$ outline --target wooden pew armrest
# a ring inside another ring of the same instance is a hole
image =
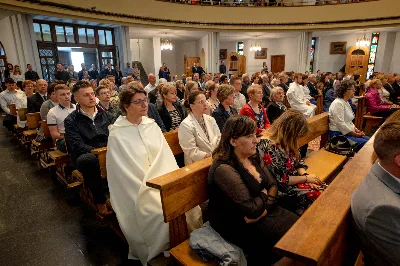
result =
[[[103,147],[101,148],[97,148],[92,150],[91,153],[95,155],[97,155],[106,154],[107,150],[107,147]]]

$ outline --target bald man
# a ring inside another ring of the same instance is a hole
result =
[[[156,89],[156,75],[155,77],[154,73],[150,73],[148,76],[148,81],[149,81],[148,85],[143,89],[148,93],[153,90]]]
[[[31,113],[40,112],[40,110],[42,103],[48,99],[47,91],[48,85],[47,81],[43,79],[39,79],[36,83],[36,93],[33,95],[27,98],[27,102],[28,112]]]

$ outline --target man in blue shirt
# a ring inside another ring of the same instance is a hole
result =
[[[133,74],[133,68],[131,68],[130,64],[128,61],[127,66],[123,71],[123,75],[124,77],[128,76],[132,76]]]

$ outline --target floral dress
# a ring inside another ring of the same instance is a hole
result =
[[[314,200],[309,198],[307,195],[308,190],[298,189],[298,185],[289,185],[289,176],[299,176],[297,169],[302,168],[307,169],[308,167],[302,159],[290,155],[279,146],[281,145],[273,143],[271,140],[265,139],[261,139],[257,149],[260,156],[268,168],[277,180],[278,188],[278,203],[285,208],[299,215],[303,213]]]

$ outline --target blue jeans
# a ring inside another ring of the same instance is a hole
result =
[[[311,99],[309,100],[310,102],[311,103],[315,105],[317,105],[317,101],[314,99]]]
[[[344,136],[346,137],[346,138],[351,140],[357,143],[358,143],[358,145],[356,149],[353,151],[357,152],[367,143],[370,138],[371,137],[366,136],[362,137],[363,138],[357,137],[352,136],[348,134]],[[334,136],[340,135],[344,135],[341,132],[337,131],[333,131],[329,130],[328,133],[328,138],[330,139]]]

